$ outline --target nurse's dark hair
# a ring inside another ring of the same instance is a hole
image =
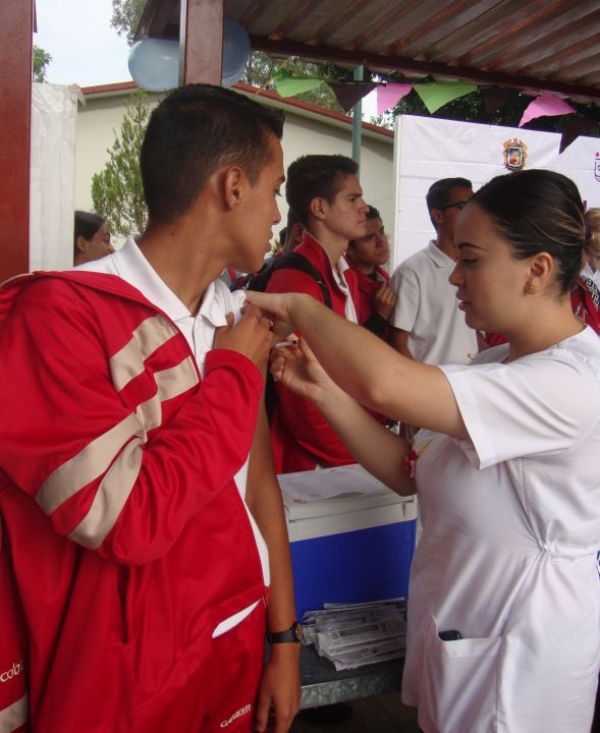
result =
[[[232,90],[205,84],[190,84],[182,87],[169,94],[152,113],[141,148],[140,164],[143,187],[150,221],[167,223],[172,221],[188,211],[213,173],[220,168],[235,165],[242,168],[253,185],[257,182],[261,172],[273,157],[268,136],[282,137],[284,116],[283,111],[268,108]]]
[[[88,241],[92,239],[105,222],[105,218],[97,214],[78,210],[74,215],[74,245],[76,249],[77,237],[82,236]]]
[[[476,205],[490,216],[499,235],[512,246],[515,258],[525,259],[545,251],[551,255],[557,265],[556,283],[561,294],[568,293],[574,285],[582,266],[582,254],[586,240],[586,225],[584,205],[576,185],[567,176],[548,170],[532,169],[495,177],[479,189],[470,200],[468,206]]]

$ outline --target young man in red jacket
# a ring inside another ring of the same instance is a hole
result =
[[[28,642],[24,663],[28,679],[31,729],[45,733],[163,733],[170,731],[247,733],[266,729],[271,710],[279,733],[287,732],[299,704],[299,660],[289,550],[279,488],[273,471],[266,419],[261,408],[264,376],[272,340],[269,323],[255,307],[240,308],[244,295],[231,294],[217,276],[227,265],[243,271],[258,269],[269,247],[272,226],[280,221],[276,198],[284,178],[281,147],[282,117],[229,90],[192,84],[169,95],[152,114],[141,151],[141,169],[149,215],[147,231],[111,256],[66,273],[41,273],[11,280],[0,293],[0,414],[0,506]],[[263,671],[265,629],[272,631],[271,659]]]
[[[390,256],[389,242],[380,213],[375,207],[370,206],[367,215],[367,234],[363,237],[351,240],[346,253],[346,259],[357,277],[359,296],[359,323],[375,334],[387,340],[389,335],[389,320],[397,301],[397,295],[389,288],[390,276],[383,267],[388,261]]]
[[[269,281],[266,292],[299,292],[308,293],[321,302],[325,302],[324,287],[328,292],[331,308],[335,312],[353,322],[358,322],[358,289],[356,275],[349,267],[343,255],[347,248],[349,240],[364,236],[367,231],[367,207],[358,178],[358,166],[354,161],[342,155],[307,155],[296,160],[288,167],[286,185],[286,200],[305,229],[301,243],[293,250],[309,261],[320,277],[320,283],[311,275],[297,269],[286,268],[275,271]],[[283,473],[349,464],[356,462],[318,411],[308,402],[284,388],[278,388],[278,399],[271,422],[271,438],[276,471]]]

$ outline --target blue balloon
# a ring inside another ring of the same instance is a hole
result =
[[[148,91],[157,92],[167,91],[176,88],[179,84],[179,45],[178,41],[146,37],[137,42],[132,48],[129,55],[128,68],[133,79],[139,86]]]
[[[225,18],[224,25],[222,67],[222,85],[226,87],[232,86],[236,82],[243,76],[247,65],[250,53],[250,39],[245,29],[237,22],[229,18]]]
[[[148,91],[161,92],[176,88],[179,84],[179,41],[146,37],[137,42],[132,48],[129,55],[128,66],[132,78],[139,86]],[[250,54],[250,39],[244,28],[238,22],[226,17],[224,23],[222,66],[222,86],[231,86],[243,76]]]

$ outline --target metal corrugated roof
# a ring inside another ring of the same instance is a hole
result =
[[[334,61],[339,64],[356,66],[363,64],[373,71],[386,72],[398,70],[411,77],[433,76],[438,79],[459,79],[480,83],[559,93],[576,101],[600,100],[600,2],[595,0],[430,0],[240,0],[225,0],[225,14],[242,25],[250,36],[253,49],[281,56],[296,55],[308,59]],[[139,29],[145,34],[161,37],[179,37],[180,0],[149,0]]]

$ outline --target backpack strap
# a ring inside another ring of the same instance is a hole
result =
[[[320,274],[308,259],[299,253],[292,252],[284,255],[278,258],[269,266],[260,271],[257,275],[251,277],[245,285],[245,289],[260,291],[265,291],[271,276],[276,270],[285,269],[291,269],[298,270],[312,277],[320,287],[323,297],[324,304],[331,309],[331,296],[327,286]]]
[[[273,273],[277,270],[288,268],[298,270],[307,274],[315,280],[321,289],[324,304],[331,309],[331,296],[328,288],[320,274],[308,259],[299,253],[291,252],[277,258],[271,263],[254,275],[250,277],[240,286],[244,289],[264,292]],[[269,369],[266,376],[265,397],[265,402],[268,420],[270,425],[278,400],[277,388]]]

